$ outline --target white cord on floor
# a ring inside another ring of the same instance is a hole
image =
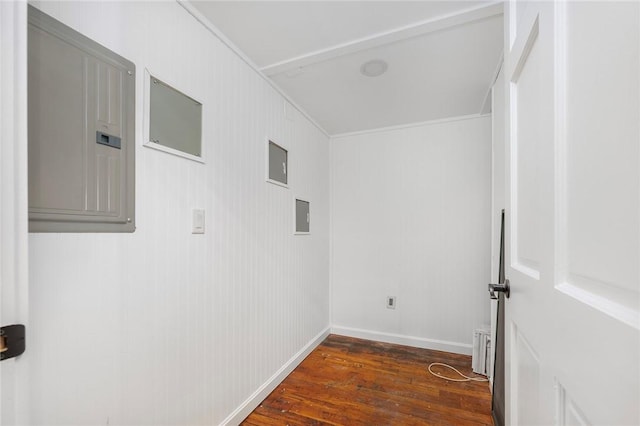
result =
[[[485,382],[490,380],[487,378],[478,378],[470,377],[465,375],[455,368],[447,364],[441,363],[431,363],[428,368],[428,370],[431,374],[435,376],[449,381],[460,382],[467,382],[472,381]],[[442,375],[439,373],[434,373],[432,370],[432,366],[440,366],[448,368],[454,371],[458,374],[464,378],[462,379],[450,378]]]

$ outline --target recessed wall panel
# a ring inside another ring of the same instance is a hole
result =
[[[586,419],[581,409],[577,406],[575,402],[567,393],[566,389],[560,383],[556,383],[556,402],[557,424],[560,426],[587,426],[591,424]]]
[[[515,417],[515,424],[522,425],[538,425],[543,424],[540,409],[540,367],[538,357],[535,351],[524,336],[516,326],[512,326],[511,361],[516,366],[512,370],[512,381],[511,388],[514,393],[511,397],[515,399],[511,405],[515,412],[511,415]]]
[[[88,102],[87,109],[87,137],[98,133],[122,139],[122,106],[121,102],[122,82],[122,71],[101,61],[91,58],[87,58],[87,77],[86,89]],[[118,149],[112,146],[96,143],[91,143],[86,146],[88,162],[95,158],[95,173],[90,172],[94,169],[88,168],[87,179],[89,183],[87,190],[87,210],[112,217],[118,214],[121,202],[120,195],[126,191],[125,182],[119,179],[122,159],[122,147]]]
[[[516,191],[517,197],[513,194],[512,199],[515,204],[513,214],[516,222],[515,263],[522,265],[528,270],[534,273],[539,269],[540,255],[540,216],[541,212],[540,197],[540,160],[539,155],[542,142],[540,133],[543,99],[542,100],[541,60],[537,46],[537,39],[533,38],[529,47],[524,53],[520,61],[519,72],[512,80],[512,92],[514,97],[511,102],[512,138],[512,174],[515,178],[512,183],[512,191]]]
[[[565,153],[558,178],[564,180],[564,189],[559,217],[561,247],[563,247],[564,274],[560,278],[561,282],[591,295],[582,300],[621,319],[637,323],[640,310],[640,219],[640,153],[639,90],[637,76],[640,72],[638,55],[639,47],[638,5],[633,3],[570,3],[566,5],[566,24],[562,26],[567,55],[559,58],[571,78],[563,82],[566,88],[566,137],[558,142]],[[635,40],[635,49],[615,49],[610,46],[629,46],[629,40]],[[611,99],[616,99],[616,105],[607,106]],[[599,84],[599,81],[608,81],[606,85]]]

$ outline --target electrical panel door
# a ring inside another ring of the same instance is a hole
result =
[[[31,232],[134,232],[134,107],[135,67],[132,63],[34,8],[29,6],[28,53],[29,198],[29,223]]]

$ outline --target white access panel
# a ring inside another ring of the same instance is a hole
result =
[[[310,202],[298,199],[295,199],[295,234],[308,234],[310,231]]]
[[[267,153],[268,157],[267,165],[268,163],[267,179],[269,182],[279,184],[286,187],[288,184],[288,151],[281,146],[270,140],[268,142],[268,149]]]

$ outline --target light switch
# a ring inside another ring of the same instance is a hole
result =
[[[194,209],[192,213],[192,234],[205,234],[205,211],[201,209]]]

